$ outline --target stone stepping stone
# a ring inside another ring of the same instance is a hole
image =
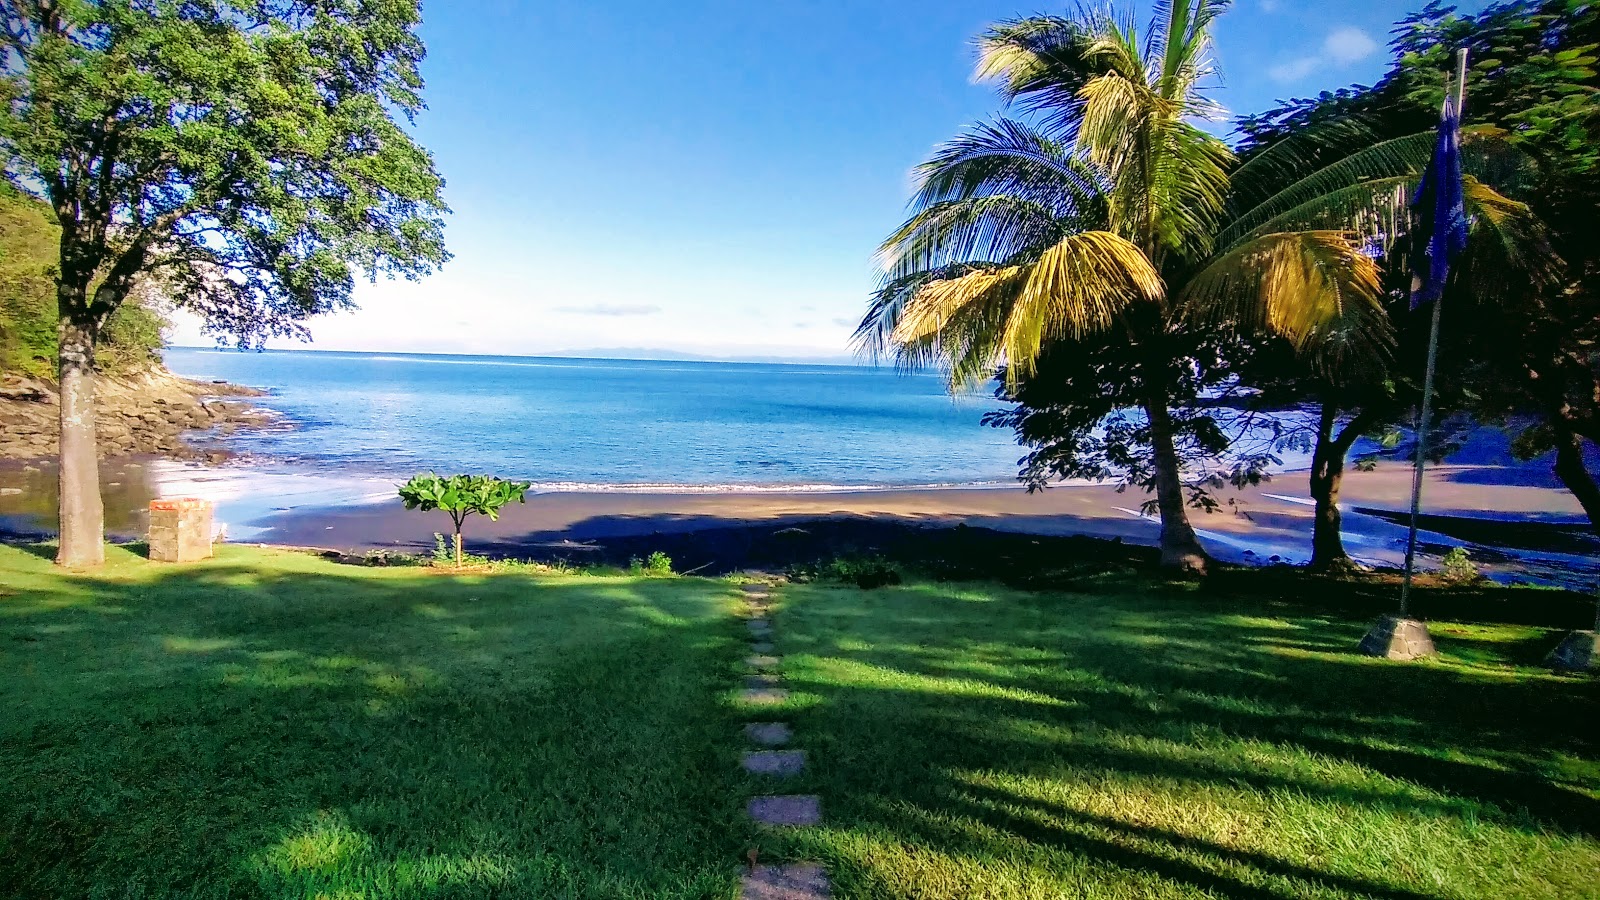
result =
[[[744,734],[749,741],[755,744],[767,747],[777,747],[785,745],[792,739],[792,732],[789,725],[784,723],[749,723],[744,726]]]
[[[755,774],[785,777],[797,775],[804,771],[805,765],[804,751],[796,750],[761,750],[745,752],[742,756],[741,764],[745,771]]]
[[[829,900],[831,896],[831,883],[823,867],[814,863],[796,863],[783,865],[763,865],[754,867],[742,877],[741,900]]]
[[[778,675],[770,673],[759,673],[746,676],[745,681],[746,688],[756,689],[774,688],[781,684],[781,679]]]
[[[776,647],[769,641],[757,641],[751,645],[751,650],[758,655],[763,655],[772,653]]]
[[[747,810],[752,819],[763,825],[782,827],[814,826],[821,822],[821,809],[820,798],[815,795],[778,795],[754,797],[748,801]]]
[[[779,667],[781,663],[781,659],[775,656],[759,654],[750,656],[746,658],[746,663],[749,667],[757,669],[774,669]]]
[[[752,635],[761,636],[769,636],[771,632],[772,628],[770,621],[766,619],[759,618],[748,620],[747,624],[748,628]]]
[[[789,691],[778,688],[750,688],[741,692],[741,699],[745,704],[760,706],[778,705],[787,702],[789,698]]]

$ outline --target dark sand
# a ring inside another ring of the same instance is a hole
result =
[[[505,556],[610,561],[663,548],[684,568],[706,565],[711,572],[752,564],[782,564],[789,555],[874,546],[912,529],[961,526],[1040,536],[1090,536],[1150,547],[1158,540],[1159,522],[1137,512],[1148,495],[1104,485],[1063,485],[1033,495],[1018,487],[810,492],[585,492],[532,494],[525,505],[511,505],[496,522],[472,516],[466,530],[468,548]],[[370,550],[423,551],[433,548],[433,533],[450,529],[448,516],[404,511],[386,483],[253,472],[246,467],[176,468],[149,463],[107,463],[108,524],[115,535],[137,538],[142,530],[141,508],[147,497],[195,494],[221,500],[220,515],[235,540],[359,553]],[[1456,465],[1428,470],[1422,545],[1425,566],[1452,546],[1465,544],[1490,574],[1581,584],[1600,576],[1600,550],[1572,494],[1517,467]],[[1258,488],[1223,492],[1221,512],[1191,514],[1209,551],[1226,562],[1305,562],[1310,556],[1311,510],[1304,472],[1289,472]],[[1384,463],[1372,471],[1347,474],[1343,499],[1347,549],[1359,562],[1395,568],[1402,560],[1411,477],[1410,466]],[[53,473],[36,465],[31,471],[0,467],[0,534],[47,534],[53,515]]]
[[[506,507],[498,521],[468,519],[468,545],[502,555],[614,558],[617,548],[643,553],[656,545],[694,554],[680,563],[712,561],[724,568],[741,544],[820,520],[833,520],[836,535],[845,523],[852,541],[871,543],[871,526],[953,527],[957,525],[1042,536],[1091,536],[1151,547],[1158,540],[1159,522],[1138,512],[1145,495],[1101,485],[1066,485],[1030,495],[1020,487],[895,490],[824,493],[553,493],[530,495],[526,504]],[[1530,559],[1561,567],[1574,555],[1592,564],[1600,544],[1585,536],[1581,509],[1569,492],[1551,487],[1496,483],[1479,467],[1443,467],[1428,473],[1423,548],[1438,553],[1469,540],[1490,565],[1510,550],[1514,570]],[[1310,556],[1311,509],[1303,473],[1288,473],[1260,488],[1227,493],[1223,511],[1192,514],[1208,550],[1221,559],[1238,562],[1305,562]],[[252,523],[265,529],[252,539],[268,543],[357,551],[373,549],[425,550],[433,545],[432,533],[450,527],[447,516],[404,511],[397,501],[354,507],[294,511]],[[1401,563],[1406,529],[1398,514],[1409,508],[1410,467],[1394,465],[1348,475],[1344,498],[1346,542],[1351,555],[1368,565],[1392,567]],[[1452,536],[1460,527],[1474,534]]]

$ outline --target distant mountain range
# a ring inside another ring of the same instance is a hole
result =
[[[311,353],[356,353],[431,356],[503,356],[509,358],[553,358],[682,361],[808,365],[870,366],[870,364],[854,356],[844,354],[805,356],[777,354],[748,354],[714,355],[658,348],[623,347],[567,349],[520,354],[478,354],[455,352],[432,352],[409,350],[353,350],[296,347],[292,348],[276,348],[270,352]],[[194,345],[172,345],[172,349],[214,350],[223,348]]]
[[[808,356],[741,354],[720,356],[657,348],[622,347],[567,349],[538,354],[544,356],[578,358],[675,361],[700,361],[814,365],[869,365],[851,354]]]

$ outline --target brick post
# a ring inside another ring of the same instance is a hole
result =
[[[150,560],[164,562],[190,562],[212,557],[212,507],[209,501],[192,498],[153,500],[149,505],[149,519],[148,542]]]

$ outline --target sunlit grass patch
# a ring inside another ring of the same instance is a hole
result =
[[[1367,621],[1308,605],[1148,589],[1136,579],[1084,592],[1033,593],[969,584],[961,593],[988,597],[986,604],[953,602],[945,586],[912,584],[892,590],[793,588],[778,627],[790,649],[785,676],[819,698],[794,719],[815,764],[804,786],[825,798],[827,826],[788,836],[780,852],[829,862],[841,896],[872,898],[1328,898],[1560,898],[1600,896],[1600,761],[1588,718],[1598,697],[1595,681],[1557,677],[1531,665],[1531,645],[1547,639],[1539,628],[1515,624],[1436,621],[1442,656],[1409,666],[1359,657],[1352,650]]]
[[[700,898],[733,896],[748,827],[741,816],[744,784],[731,755],[739,719],[721,700],[744,643],[731,629],[720,584],[692,579],[537,577],[521,570],[461,579],[417,569],[343,566],[306,555],[223,546],[219,558],[190,566],[156,566],[114,547],[102,573],[70,576],[20,549],[0,547],[0,581],[19,590],[0,601],[0,895],[22,897],[148,896],[313,898],[532,897]]]

